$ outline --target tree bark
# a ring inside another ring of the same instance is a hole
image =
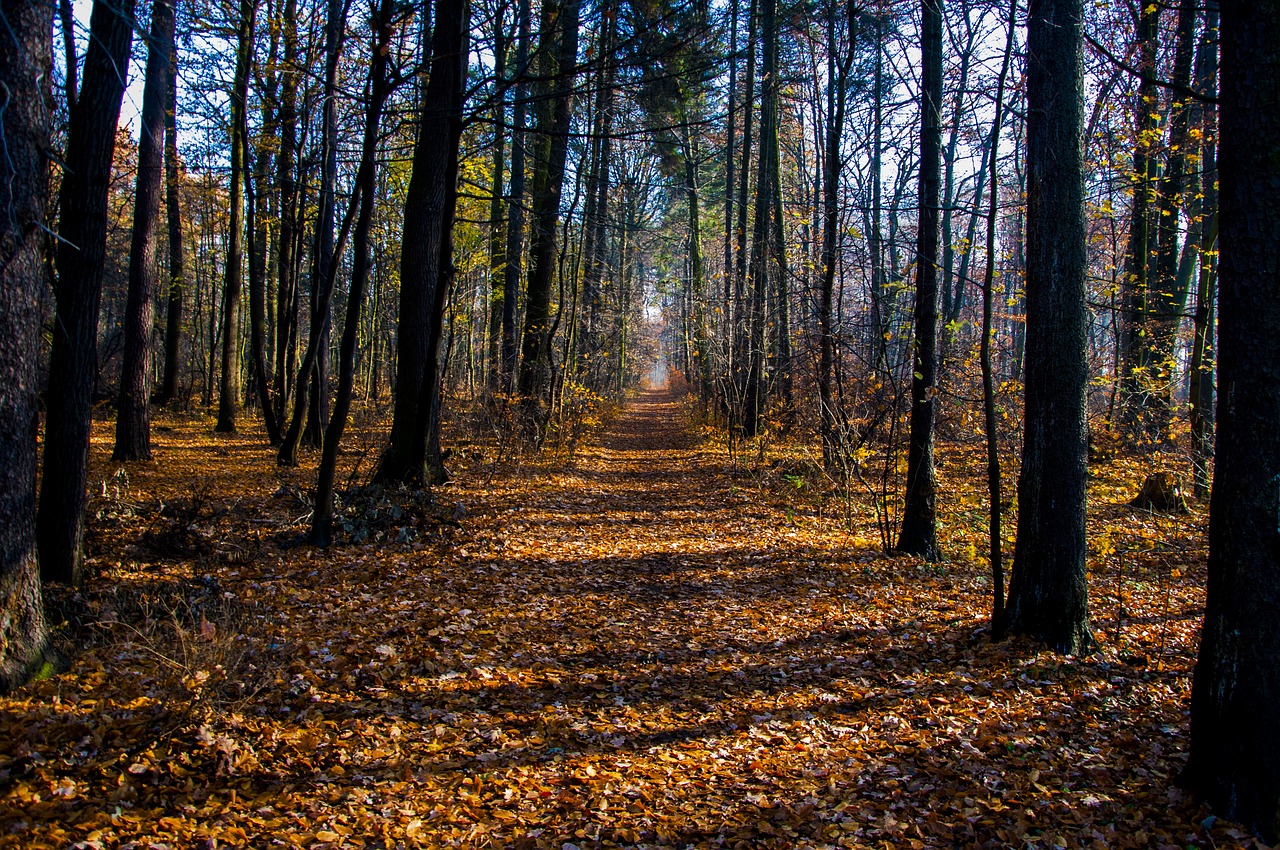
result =
[[[416,483],[431,484],[432,471],[427,469],[427,444],[432,411],[423,408],[424,386],[433,379],[437,366],[430,356],[444,329],[437,319],[438,288],[447,285],[447,271],[441,264],[451,260],[441,252],[454,218],[451,200],[455,195],[456,174],[463,97],[466,83],[469,7],[467,0],[441,0],[436,6],[432,42],[432,61],[429,81],[421,102],[419,131],[405,204],[401,253],[401,278],[393,420],[389,443],[380,460],[374,479],[385,484]]]
[[[229,216],[228,245],[225,266],[223,309],[223,332],[218,414],[215,430],[220,433],[235,433],[237,415],[241,398],[240,317],[241,280],[243,267],[244,212],[243,175],[246,164],[245,116],[247,107],[248,85],[254,38],[254,22],[257,10],[256,0],[241,0],[237,42],[236,65],[231,96]]]
[[[939,200],[941,169],[942,36],[942,0],[922,0],[921,141],[914,320],[914,355],[905,503],[897,550],[935,562],[940,556],[936,534],[936,479],[934,467],[934,420],[937,362]]]
[[[181,188],[177,148],[176,109],[177,54],[175,41],[171,46],[165,114],[165,175],[169,276],[167,299],[164,364],[161,388],[155,401],[160,404],[168,404],[176,397],[178,376],[180,370],[185,267],[181,212]]]
[[[49,194],[47,153],[50,137],[48,101],[51,93],[52,5],[24,0],[2,0],[0,11],[7,25],[0,52],[0,88],[6,95],[6,107],[0,115],[6,156],[0,159],[0,432],[6,436],[0,442],[0,694],[21,685],[41,664],[47,639],[35,537],[40,293],[45,285],[46,215]]]
[[[163,182],[165,119],[168,83],[174,39],[174,6],[172,0],[156,0],[152,7],[140,131],[125,323],[125,334],[113,461],[151,460],[149,415],[154,302],[158,279],[159,224]]]
[[[1017,539],[1008,606],[1009,628],[1013,633],[1030,635],[1058,652],[1076,654],[1092,647],[1087,600],[1085,521],[1086,501],[1086,381],[1085,233],[1083,209],[1082,142],[1082,0],[1032,0],[1029,6],[1027,76],[1027,229],[1025,409]]]
[[[83,84],[70,119],[65,170],[59,195],[60,222],[55,295],[56,309],[46,405],[46,427],[37,529],[42,577],[46,580],[78,584],[81,576],[92,389],[96,367],[98,318],[105,258],[108,210],[107,202],[119,115],[127,71],[132,34],[133,0],[115,4],[95,0],[91,17],[89,43],[84,65]]]
[[[557,223],[566,165],[568,141],[572,112],[574,71],[577,55],[580,0],[563,0],[544,13],[548,18],[544,31],[544,43],[554,31],[556,45],[550,98],[538,130],[543,139],[542,148],[546,153],[532,199],[532,222],[530,252],[531,271],[529,276],[518,388],[522,401],[522,426],[533,442],[540,442],[548,413],[547,406],[551,375],[550,333],[551,329],[550,300],[556,264]]]
[[[1280,736],[1275,709],[1280,700],[1280,543],[1277,512],[1280,507],[1280,337],[1280,268],[1275,249],[1280,240],[1280,163],[1275,147],[1280,129],[1280,2],[1230,0],[1221,4],[1220,190],[1221,224],[1219,373],[1221,386],[1217,416],[1217,452],[1210,515],[1207,601],[1199,655],[1194,675],[1191,703],[1190,756],[1182,781],[1209,802],[1219,815],[1242,823],[1271,845],[1280,839]]]
[[[315,494],[311,539],[316,546],[328,546],[332,540],[334,483],[339,445],[346,425],[351,405],[356,363],[360,315],[367,286],[370,261],[370,235],[375,204],[375,169],[382,112],[389,93],[387,78],[391,38],[394,30],[393,15],[395,0],[382,0],[373,21],[374,36],[371,47],[369,96],[360,163],[355,180],[360,187],[360,202],[352,239],[352,274],[339,357],[339,380],[333,413],[326,431]]]

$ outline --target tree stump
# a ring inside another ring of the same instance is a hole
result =
[[[1159,472],[1148,476],[1143,483],[1140,492],[1130,503],[1132,507],[1166,513],[1186,513],[1188,509],[1182,487],[1177,477],[1167,472]]]

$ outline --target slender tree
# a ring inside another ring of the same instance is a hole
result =
[[[49,166],[47,156],[50,137],[48,101],[50,95],[53,6],[24,0],[1,0],[0,14],[6,25],[0,32],[0,85],[6,104],[0,115],[0,135],[4,140],[5,157],[0,157],[0,431],[4,436],[0,441],[0,694],[22,684],[43,659],[47,636],[36,551],[35,512],[37,442],[39,314],[40,291],[46,285],[45,266]]]
[[[155,400],[160,404],[168,404],[176,397],[181,354],[185,265],[181,207],[181,185],[177,150],[176,97],[178,60],[175,42],[172,46],[168,71],[167,100],[165,111],[165,172],[166,214],[168,241],[168,279],[164,360],[161,387]]]
[[[939,557],[936,529],[936,480],[934,468],[934,416],[937,369],[938,271],[939,210],[941,167],[942,42],[942,0],[922,0],[921,53],[921,132],[915,302],[914,317],[913,372],[905,504],[897,549],[933,561]]]
[[[246,165],[247,141],[245,137],[249,76],[253,53],[254,27],[257,10],[256,0],[240,0],[235,69],[230,100],[230,171],[228,233],[224,280],[221,374],[216,432],[234,434],[241,395],[240,320],[241,280],[243,269],[244,212],[243,175]]]
[[[90,36],[83,69],[83,83],[70,117],[65,168],[59,194],[59,234],[54,292],[56,307],[46,406],[46,426],[37,528],[41,569],[44,580],[78,584],[81,576],[92,393],[97,355],[98,316],[105,263],[109,191],[118,120],[127,74],[133,23],[133,0],[111,3],[95,0],[90,18]]]
[[[1280,725],[1274,708],[1280,701],[1280,545],[1276,514],[1280,498],[1280,373],[1280,271],[1274,247],[1280,242],[1280,162],[1275,147],[1280,127],[1280,1],[1227,0],[1221,3],[1220,191],[1221,215],[1219,391],[1216,462],[1210,510],[1208,592],[1199,656],[1194,673],[1191,704],[1190,756],[1182,779],[1223,816],[1243,823],[1269,843],[1280,841]]]
[[[1028,634],[1062,653],[1080,653],[1092,646],[1087,597],[1085,521],[1087,477],[1085,396],[1087,379],[1082,139],[1083,113],[1082,46],[1083,0],[1030,0],[1027,35],[1027,195],[1025,408],[1017,538],[1008,605],[1009,628],[1014,634]]]
[[[151,459],[149,411],[152,366],[151,361],[155,295],[159,273],[158,253],[163,174],[165,116],[174,37],[174,0],[156,0],[152,7],[140,129],[125,327],[125,337],[113,459],[119,461]]]

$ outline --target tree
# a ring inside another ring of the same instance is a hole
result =
[[[420,121],[411,177],[405,204],[401,250],[401,287],[397,342],[397,369],[392,427],[389,443],[380,460],[374,479],[384,483],[415,482],[426,486],[444,474],[439,457],[429,458],[428,446],[436,414],[438,366],[436,356],[442,331],[443,308],[452,270],[452,231],[457,192],[458,155],[466,80],[470,8],[467,0],[443,0],[436,5],[431,47],[432,57],[430,77],[421,101]]]
[[[118,461],[151,459],[149,410],[152,365],[151,360],[155,294],[159,269],[158,259],[160,210],[162,193],[166,104],[174,37],[174,6],[172,0],[156,0],[152,8],[138,150],[138,160],[126,314],[124,351],[113,458]]]
[[[165,114],[165,182],[168,240],[169,284],[167,295],[165,346],[163,372],[161,387],[156,399],[159,404],[168,404],[176,396],[181,347],[185,268],[182,226],[176,118],[177,57],[176,44],[171,45]]]
[[[241,392],[240,329],[240,302],[243,259],[243,218],[244,214],[243,175],[246,167],[247,143],[245,136],[249,76],[253,52],[254,26],[257,10],[256,0],[241,0],[240,5],[235,68],[231,97],[230,127],[229,224],[225,270],[221,376],[216,431],[224,433],[234,433]]]
[[[1011,633],[1030,635],[1062,653],[1080,653],[1092,646],[1087,599],[1085,517],[1087,480],[1085,394],[1087,380],[1082,140],[1082,0],[1032,0],[1029,6],[1027,57],[1027,179],[1025,413],[1016,547],[1007,613]]]
[[[937,356],[939,207],[941,164],[942,40],[942,0],[923,0],[921,35],[921,156],[919,178],[919,215],[917,237],[914,351],[906,493],[902,524],[897,548],[902,552],[919,556],[932,561],[939,557],[936,535],[936,482],[933,459]]]
[[[527,287],[526,315],[517,390],[522,399],[522,425],[535,441],[540,440],[547,415],[546,404],[551,382],[551,294],[556,264],[556,232],[567,157],[568,139],[572,116],[574,72],[577,56],[580,0],[560,0],[544,7],[543,45],[555,44],[550,76],[553,81],[548,97],[543,103],[538,127],[540,156],[538,162],[540,168],[531,200],[530,272]]]
[[[360,201],[354,230],[352,271],[344,330],[341,341],[338,388],[333,413],[326,430],[315,496],[311,540],[318,546],[328,546],[332,539],[334,482],[339,444],[346,426],[352,400],[360,314],[368,284],[370,257],[369,247],[375,200],[375,170],[381,119],[390,88],[388,81],[390,45],[396,22],[394,16],[395,0],[382,0],[373,15],[369,83],[369,96],[361,154],[356,179]]]
[[[0,442],[0,694],[22,684],[40,662],[47,638],[35,541],[36,452],[38,391],[39,295],[45,283],[46,228],[44,222],[48,198],[49,88],[51,76],[52,5],[24,0],[3,0],[0,13],[7,25],[0,34],[0,87],[7,97],[0,127],[6,154],[0,161],[0,432],[4,435]]]
[[[89,42],[84,64],[83,82],[70,117],[65,169],[59,194],[60,213],[55,286],[56,312],[49,369],[45,440],[37,528],[42,577],[46,580],[78,584],[81,576],[92,389],[96,365],[98,317],[106,250],[108,198],[117,128],[132,38],[133,0],[116,3],[95,0],[91,14]]]
[[[1280,726],[1275,708],[1280,700],[1280,533],[1276,526],[1280,459],[1280,352],[1280,272],[1274,248],[1280,241],[1280,161],[1274,149],[1280,126],[1280,2],[1221,2],[1220,192],[1219,391],[1215,472],[1210,507],[1208,587],[1200,650],[1194,674],[1191,704],[1190,757],[1181,781],[1207,800],[1222,816],[1244,823],[1270,844],[1280,840]]]

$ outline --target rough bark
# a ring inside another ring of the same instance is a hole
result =
[[[152,7],[140,129],[125,324],[125,334],[113,461],[147,460],[151,458],[149,414],[154,303],[159,275],[158,250],[164,159],[165,116],[174,37],[174,6],[172,0],[156,0]]]
[[[243,268],[244,213],[243,174],[246,164],[246,142],[244,138],[250,66],[252,60],[254,28],[257,6],[255,0],[241,0],[237,40],[236,64],[230,101],[230,153],[228,241],[224,281],[221,374],[216,432],[234,434],[241,395],[240,322],[241,279]]]
[[[914,318],[913,372],[905,502],[897,550],[933,561],[940,556],[936,534],[936,511],[937,487],[934,466],[934,418],[937,371],[939,201],[941,171],[942,36],[942,0],[922,0],[921,140]]]
[[[401,249],[401,277],[393,419],[390,439],[374,477],[382,483],[432,483],[426,452],[431,413],[422,409],[424,385],[437,366],[428,356],[444,330],[436,318],[437,291],[448,271],[442,268],[442,245],[453,220],[451,179],[455,179],[467,61],[467,24],[470,9],[466,0],[444,0],[436,5],[432,42],[431,74],[421,101],[419,131],[405,204]]]
[[[39,299],[44,286],[49,165],[45,155],[49,144],[48,102],[51,73],[52,6],[25,0],[3,0],[0,11],[8,26],[0,37],[0,88],[7,96],[0,127],[7,155],[0,159],[0,432],[5,436],[0,442],[0,694],[22,684],[42,661],[47,637],[36,552],[35,512],[38,404]]]
[[[546,416],[551,377],[550,331],[551,325],[550,303],[556,265],[557,223],[565,171],[573,98],[573,85],[578,43],[579,0],[564,0],[549,13],[553,18],[544,29],[545,34],[555,33],[554,80],[538,131],[543,138],[543,149],[546,153],[531,202],[532,217],[530,247],[531,270],[529,275],[518,387],[522,402],[522,427],[535,442],[540,440]]]
[[[1087,599],[1085,520],[1087,483],[1085,395],[1087,378],[1082,143],[1082,0],[1032,0],[1029,7],[1027,75],[1027,196],[1025,408],[1017,538],[1008,605],[1009,629],[1016,634],[1028,634],[1061,653],[1081,653],[1092,646]]]
[[[83,69],[83,83],[70,119],[66,163],[59,195],[60,222],[54,290],[56,309],[46,405],[46,425],[37,531],[42,576],[45,580],[77,584],[81,575],[92,388],[96,369],[98,317],[106,247],[108,194],[117,128],[132,35],[133,0],[115,4],[96,0],[91,14],[89,43]]]
[[[181,212],[181,197],[177,148],[176,112],[177,54],[175,42],[170,54],[165,115],[165,177],[169,283],[167,295],[166,324],[163,375],[156,403],[167,404],[176,397],[181,351],[185,266]]]
[[[1191,698],[1190,757],[1182,780],[1224,817],[1243,823],[1268,843],[1280,841],[1280,729],[1275,718],[1280,696],[1280,529],[1276,526],[1280,501],[1280,372],[1280,264],[1274,247],[1280,242],[1280,163],[1275,146],[1280,128],[1280,1],[1221,2],[1220,192],[1221,214],[1219,393],[1216,466],[1211,500],[1206,611]]]
[[[387,78],[389,47],[394,28],[393,14],[394,0],[382,0],[373,20],[374,37],[371,46],[369,96],[360,161],[356,177],[360,190],[360,202],[352,239],[352,274],[339,356],[339,378],[333,413],[326,430],[315,494],[311,541],[317,546],[328,546],[332,540],[334,483],[338,450],[350,411],[355,374],[360,315],[367,287],[370,264],[370,238],[375,202],[375,169],[381,119],[389,88]]]

